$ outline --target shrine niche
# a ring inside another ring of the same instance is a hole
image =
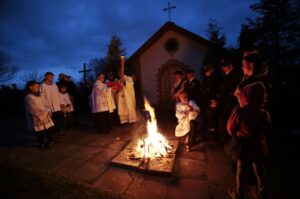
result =
[[[157,77],[157,88],[159,96],[159,104],[166,108],[171,108],[169,107],[172,106],[173,99],[172,101],[172,87],[174,79],[174,75],[175,71],[179,70],[184,71],[187,67],[181,62],[175,59],[169,59],[166,63],[162,65],[158,72]]]

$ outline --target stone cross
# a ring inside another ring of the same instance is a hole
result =
[[[93,70],[89,69],[87,71],[86,67],[86,63],[84,63],[83,66],[83,70],[82,71],[78,71],[79,73],[83,73],[84,77],[84,83],[86,83],[87,73]]]
[[[176,6],[171,6],[171,4],[172,3],[168,2],[168,7],[163,9],[163,11],[168,11],[169,19],[170,23],[171,21],[171,10],[176,8]]]

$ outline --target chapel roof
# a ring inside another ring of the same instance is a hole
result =
[[[157,31],[137,50],[130,56],[126,62],[127,64],[131,62],[141,55],[142,54],[154,44],[162,35],[171,30],[178,33],[183,35],[187,37],[200,44],[201,45],[209,47],[211,43],[211,42],[200,36],[179,26],[172,22],[167,22]]]

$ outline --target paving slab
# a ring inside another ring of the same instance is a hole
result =
[[[228,193],[228,191],[227,191],[229,187],[228,185],[220,184],[209,183],[208,185],[208,189],[211,196],[211,198],[216,199],[231,199],[231,198]]]
[[[64,177],[68,178],[71,175],[83,165],[86,161],[87,160],[76,158],[74,158],[66,157],[53,168],[52,171],[55,175]]]
[[[76,158],[81,158],[87,160],[94,156],[95,154],[99,153],[102,149],[100,148],[85,146],[80,148],[79,147],[78,151],[77,151],[72,154],[71,153],[71,157]]]
[[[235,180],[235,176],[231,169],[231,166],[229,165],[220,164],[216,163],[209,163],[208,161],[206,169],[207,168],[208,183],[212,183],[219,184],[223,182],[225,184],[231,185],[234,184]]]
[[[106,148],[106,149],[103,148],[100,152],[95,154],[95,155],[90,158],[91,161],[92,159],[92,161],[104,164],[108,164],[120,151]]]
[[[45,172],[49,173],[53,173],[54,170],[57,165],[65,159],[65,156],[54,154],[50,154],[46,156],[42,156],[42,157],[38,159],[29,166],[29,169],[37,171]]]
[[[158,199],[162,199],[166,198],[167,194],[167,188],[169,181],[168,179],[150,176],[142,175],[135,175],[132,183],[124,195],[126,197],[124,198],[139,199],[141,198],[146,199],[153,199],[157,198]]]
[[[120,195],[125,193],[125,192],[129,187],[133,181],[132,172],[125,169],[121,169],[108,167],[105,171],[93,184],[94,187],[108,192],[113,194],[114,195]]]
[[[168,186],[167,195],[166,199],[209,199],[210,197],[208,189],[208,186],[206,182],[201,180],[191,179],[180,179],[179,181],[175,183]]]
[[[206,164],[202,161],[193,160],[189,159],[177,158],[175,164],[174,172],[174,176],[179,179],[195,179],[199,180],[206,181],[208,177],[206,171]]]
[[[87,183],[91,184],[102,175],[106,168],[106,165],[91,161],[87,161],[77,169],[74,173],[70,175],[70,178],[73,180]]]

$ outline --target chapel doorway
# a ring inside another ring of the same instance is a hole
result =
[[[159,104],[161,108],[166,109],[172,109],[174,106],[174,102],[172,98],[172,90],[174,79],[174,75],[175,71],[179,70],[183,71],[186,67],[181,63],[175,60],[170,60],[160,68],[158,76],[158,82],[159,100]]]

